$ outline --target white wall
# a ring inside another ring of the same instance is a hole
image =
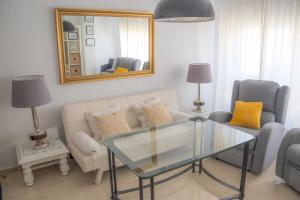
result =
[[[81,84],[59,85],[59,69],[57,51],[54,8],[61,7],[127,10],[152,11],[158,1],[154,0],[63,0],[0,0],[0,7],[0,106],[0,170],[16,166],[15,143],[26,138],[32,129],[32,121],[29,109],[22,109],[12,108],[10,104],[11,98],[11,79],[16,76],[34,74],[45,74],[53,100],[49,105],[38,108],[41,127],[49,127],[58,126],[63,137],[63,129],[61,121],[60,110],[63,104],[85,100],[117,96],[152,90],[168,88],[176,88],[178,93],[182,109],[190,108],[193,100],[196,95],[196,86],[185,82],[189,62],[212,62],[214,28],[213,23],[183,24],[156,23],[155,40],[155,56],[156,74],[150,77],[105,81]],[[210,86],[204,88],[206,100],[210,103]]]
[[[119,22],[118,18],[114,17],[115,18],[104,17],[95,17],[95,22],[94,27],[95,31],[96,49],[97,54],[96,56],[97,66],[101,67],[99,66],[109,63],[109,59],[112,58],[116,58],[121,56],[120,36],[119,33]]]

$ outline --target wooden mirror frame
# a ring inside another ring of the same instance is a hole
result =
[[[152,13],[142,12],[113,11],[107,10],[94,10],[80,9],[60,8],[55,9],[56,18],[56,22],[57,40],[59,61],[60,71],[60,78],[61,84],[74,83],[86,82],[102,80],[116,79],[123,78],[152,75],[155,73],[154,60],[154,18]],[[79,77],[67,78],[65,72],[65,60],[63,35],[62,22],[62,15],[81,16],[101,16],[124,17],[143,17],[149,19],[149,69],[141,71],[133,71],[125,73],[115,74],[95,75],[91,75],[83,76]]]

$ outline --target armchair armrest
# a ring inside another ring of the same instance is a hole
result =
[[[101,66],[101,72],[105,72],[111,68],[111,65],[109,64],[105,64]]]
[[[296,144],[300,144],[300,130],[299,128],[297,129],[293,129],[288,132],[284,137],[280,146],[277,157],[276,168],[276,175],[282,178],[283,178],[284,169],[284,165],[286,158],[286,154],[287,150],[291,145]]]
[[[281,142],[284,135],[286,131],[285,127],[281,123],[273,122],[272,123],[268,123],[263,126],[257,138],[256,142],[255,155],[253,159],[252,170],[254,173],[259,174],[265,170],[274,160],[276,156]]]
[[[230,121],[232,117],[232,113],[230,112],[220,111],[216,111],[218,112],[214,112],[210,114],[209,119],[213,121],[215,121],[221,123],[226,123]]]

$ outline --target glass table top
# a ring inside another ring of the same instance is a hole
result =
[[[241,131],[200,117],[196,117],[188,120],[184,120],[176,123],[158,127],[154,130],[149,129],[145,129],[138,131],[111,137],[104,138],[102,142],[121,160],[139,177],[143,178],[147,178],[161,174],[166,172],[195,162],[204,159],[213,155],[249,142],[256,138],[252,135]]]

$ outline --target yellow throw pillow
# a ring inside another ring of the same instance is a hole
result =
[[[229,123],[232,125],[238,126],[255,129],[259,129],[261,127],[260,123],[261,117],[262,107],[263,109],[263,103],[261,102],[250,102],[236,101],[232,119],[231,120]]]
[[[120,111],[106,115],[100,116],[96,116],[97,124],[100,130],[100,133],[102,138],[104,137],[122,134],[123,133],[127,133],[131,131],[131,130],[122,112]]]
[[[171,115],[164,104],[160,102],[160,103],[155,104],[148,106],[144,106],[143,109],[146,118],[151,127],[155,127],[157,126],[166,124],[174,122]]]
[[[127,68],[119,67],[118,66],[114,73],[125,73],[129,71]]]

